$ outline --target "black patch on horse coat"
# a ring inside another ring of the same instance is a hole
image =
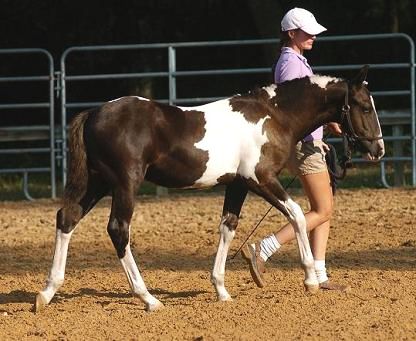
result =
[[[183,110],[177,107],[166,105],[152,101],[141,100],[135,97],[126,97],[116,101],[107,103],[97,110],[91,112],[85,126],[85,137],[88,148],[89,161],[92,168],[100,171],[110,183],[117,183],[118,179],[127,176],[134,178],[144,176],[146,180],[162,186],[179,188],[193,185],[204,173],[208,159],[208,152],[195,148],[194,144],[198,142],[205,136],[205,122],[204,113],[194,110]]]
[[[245,119],[249,122],[256,124],[258,121],[267,116],[271,116],[275,109],[271,106],[273,105],[269,95],[266,90],[262,89],[257,89],[252,92],[242,95],[236,95],[229,99],[230,105],[233,111],[240,112],[242,113]]]
[[[227,184],[231,182],[236,176],[236,174],[234,173],[228,173],[221,176],[217,179],[218,184]]]

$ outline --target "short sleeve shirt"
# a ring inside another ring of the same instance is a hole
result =
[[[297,78],[300,78],[313,75],[312,69],[308,63],[306,58],[302,55],[298,53],[291,48],[287,47],[283,47],[279,58],[276,65],[274,77],[277,84],[290,80]],[[323,136],[323,129],[324,128],[320,127],[307,136],[302,140],[305,141],[320,140]]]

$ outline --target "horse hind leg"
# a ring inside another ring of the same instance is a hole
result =
[[[44,289],[37,294],[35,306],[35,311],[38,312],[51,301],[57,291],[62,285],[64,281],[66,262],[69,244],[73,232],[77,224],[107,192],[108,188],[104,183],[90,180],[85,194],[79,202],[68,199],[64,200],[64,204],[62,208],[57,211],[56,226],[55,249],[51,269]]]
[[[143,303],[145,303],[147,311],[154,311],[163,307],[163,304],[153,296],[148,291],[132,254],[130,244],[130,223],[134,208],[134,197],[135,191],[132,185],[129,189],[116,188],[113,193],[113,200],[109,223],[107,229],[128,280],[132,293],[140,298]]]
[[[211,281],[214,286],[219,301],[228,301],[232,300],[231,297],[225,287],[225,268],[229,247],[234,237],[236,228],[237,228],[240,212],[248,191],[244,183],[241,180],[237,179],[230,184],[226,188],[224,204],[221,222],[219,227],[220,235],[218,247],[211,276]]]

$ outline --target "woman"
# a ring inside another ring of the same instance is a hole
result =
[[[330,226],[329,220],[333,209],[333,195],[330,183],[330,179],[325,160],[325,152],[326,146],[322,140],[324,128],[320,127],[302,140],[296,146],[296,154],[288,167],[293,172],[297,174],[302,184],[305,193],[309,199],[310,209],[305,215],[313,255],[315,262],[315,269],[321,289],[346,291],[347,287],[329,281],[327,275],[325,264],[325,258]],[[317,34],[321,33],[327,29],[318,23],[312,13],[304,9],[295,8],[286,13],[281,22],[281,52],[274,70],[275,83],[281,83],[292,79],[313,75],[312,70],[303,54],[304,50],[311,50]],[[264,286],[263,274],[265,270],[265,262],[284,244],[296,238],[292,225],[287,224],[282,229],[258,242],[244,247],[243,256],[248,262],[253,279],[260,288]],[[342,131],[337,123],[329,123],[328,128],[337,135]]]

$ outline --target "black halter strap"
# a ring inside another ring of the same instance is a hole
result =
[[[343,130],[342,136],[343,140],[343,154],[339,161],[339,164],[342,170],[338,172],[335,163],[331,166],[328,167],[331,177],[337,180],[343,179],[346,175],[346,170],[352,166],[352,149],[357,142],[365,140],[368,141],[373,141],[378,140],[383,138],[381,136],[377,137],[361,136],[356,133],[354,129],[352,124],[350,112],[349,97],[349,87],[347,82],[346,89],[344,99],[344,103],[341,109],[341,126],[348,128]],[[335,161],[337,159],[336,154],[334,149],[332,152],[333,153],[332,157]]]
[[[341,126],[345,126],[349,129],[342,134],[347,136],[347,138],[350,142],[354,143],[358,140],[359,141],[367,140],[365,141],[374,141],[382,139],[382,137],[381,136],[377,137],[372,137],[364,135],[359,135],[356,133],[352,124],[350,111],[349,98],[349,87],[347,82],[346,89],[347,87],[346,92],[344,98],[344,104],[341,109]]]

